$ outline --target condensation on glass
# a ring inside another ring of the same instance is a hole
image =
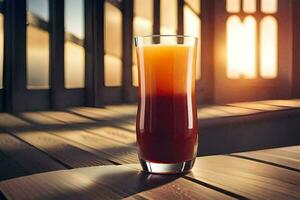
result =
[[[178,20],[177,11],[177,0],[161,0],[160,3],[160,34],[163,35],[176,35],[177,33],[177,18]],[[174,38],[161,38],[164,40],[172,40],[169,42],[173,43]]]
[[[139,36],[151,35],[153,32],[152,28],[153,26],[153,0],[134,0],[134,8],[133,29],[133,35],[134,37]],[[137,60],[135,50],[133,45],[132,62],[133,63],[132,70],[132,85],[136,87],[138,86],[138,75]]]
[[[49,6],[47,0],[27,0],[27,24],[28,22],[27,30],[27,34],[26,65],[27,89],[49,89],[49,32],[45,28],[40,26],[39,23],[34,23],[34,21],[40,21],[45,24],[48,24],[49,20]]]
[[[201,51],[200,47],[201,35],[201,20],[199,16],[201,10],[197,9],[198,11],[197,13],[195,12],[197,7],[198,8],[200,8],[200,1],[186,1],[189,2],[193,2],[193,4],[184,5],[184,35],[189,35],[194,36],[198,38],[198,44],[197,50],[198,48],[197,54],[196,73],[196,79],[199,80],[201,75],[201,68],[200,59]],[[198,5],[195,3],[198,2]]]
[[[72,88],[85,88],[85,60],[84,37],[85,39],[84,30],[84,0],[65,0],[65,10],[64,14],[65,22],[65,33],[64,56],[64,72],[65,88],[71,89]]]
[[[0,89],[3,89],[3,65],[4,49],[4,18],[2,13],[0,13]]]
[[[104,33],[105,38],[104,47],[105,51],[104,62],[104,80],[105,86],[110,87],[122,86],[122,14],[120,10],[116,7],[109,3],[105,2],[104,11],[105,14],[104,19]]]
[[[227,0],[227,11],[233,14],[228,18],[226,27],[227,35],[227,77],[232,79],[243,78],[253,79],[259,76],[262,78],[269,79],[276,78],[278,75],[278,23],[276,19],[272,14],[276,13],[278,9],[277,0],[261,0],[261,11],[264,15],[258,26],[256,19],[250,14],[257,12],[256,8],[257,0],[243,0],[242,3],[243,11],[248,14],[243,21],[234,13],[241,11],[236,7],[241,7],[241,1],[233,0]],[[259,61],[257,62],[256,53],[259,48],[260,52]],[[261,38],[258,46],[256,46],[257,37]],[[257,63],[259,64],[257,72]],[[255,28],[258,27],[258,32]],[[256,35],[257,31],[259,35]]]

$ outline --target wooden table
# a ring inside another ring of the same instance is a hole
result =
[[[300,146],[293,146],[281,148],[257,151],[225,155],[198,157],[192,172],[188,174],[179,176],[173,175],[158,175],[148,174],[140,171],[139,165],[135,164],[115,165],[98,166],[56,171],[38,174],[7,180],[0,183],[1,198],[12,199],[114,199],[124,198],[129,199],[243,199],[300,199]]]

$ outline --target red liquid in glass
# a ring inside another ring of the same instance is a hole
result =
[[[139,81],[139,103],[137,119],[137,138],[139,150],[139,157],[144,160],[157,163],[177,163],[187,161],[192,159],[196,156],[198,139],[196,104],[194,92],[195,86],[195,56],[196,51],[194,47],[183,45],[152,45],[150,46],[138,47]]]

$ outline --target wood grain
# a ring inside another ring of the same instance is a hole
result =
[[[233,155],[238,156],[245,158],[252,159],[262,162],[268,162],[268,163],[283,167],[284,168],[288,168],[293,169],[296,171],[300,172],[300,146],[294,146],[292,147],[278,148],[266,150],[245,152],[233,154]]]
[[[297,199],[300,195],[300,173],[286,169],[279,168],[274,166],[261,163],[244,159],[225,156],[210,156],[206,157],[203,157],[196,162],[192,173],[187,176],[198,180],[234,193],[239,194],[247,198],[254,199]]]
[[[180,176],[166,176],[146,174],[125,166],[102,166],[100,167],[91,167],[65,171],[52,172],[21,178],[14,179],[0,183],[0,188],[4,195],[9,199],[69,199],[119,199],[123,198],[134,199],[141,197],[147,199],[232,199],[232,198],[219,192],[213,190],[179,177]]]

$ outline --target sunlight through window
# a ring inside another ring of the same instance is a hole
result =
[[[226,8],[227,12],[231,13],[235,13],[240,12],[240,8],[241,2],[240,0],[227,0],[226,3]]]
[[[114,6],[109,3],[105,2],[105,15],[104,20],[105,40],[104,49],[105,47],[104,72],[104,80],[105,86],[111,87],[118,86],[122,86],[122,13],[118,8]]]
[[[243,11],[247,13],[252,13],[256,12],[256,0],[243,0]]]
[[[64,65],[65,87],[69,89],[72,88],[84,88],[85,84],[85,50],[83,46],[84,40],[84,0],[65,0],[65,34]]]
[[[261,0],[261,10],[263,13],[272,14],[277,12],[278,3],[277,0]]]
[[[201,54],[200,47],[201,34],[200,36],[201,28],[200,30],[201,24],[200,17],[192,11],[189,7],[185,5],[184,8],[184,34],[194,36],[198,38],[198,50],[197,54],[196,73],[196,79],[199,80],[200,78],[200,74],[201,70],[200,65],[200,56]]]
[[[27,0],[27,20],[28,22],[27,31],[26,67],[27,89],[45,89],[49,88],[49,34],[47,29],[39,24],[48,24],[49,17],[48,6],[48,0]],[[34,23],[38,21],[40,23]]]
[[[134,0],[134,8],[133,29],[133,36],[141,36],[150,35],[152,34],[153,20],[153,0]],[[136,51],[133,44],[132,59],[132,64],[133,62],[132,70],[132,85],[136,87],[138,86],[138,73],[137,64]]]
[[[260,63],[260,73],[263,78],[276,78],[277,76],[277,55],[278,57],[277,50],[277,40],[278,42],[277,34],[278,30],[277,29],[277,23],[274,17],[270,16],[268,16],[263,18],[260,24],[260,39],[261,37],[260,50],[261,56]]]
[[[165,35],[176,35],[177,33],[177,5],[177,0],[161,0],[160,3],[160,34]],[[168,42],[172,43],[176,42],[176,38],[162,38],[160,39],[164,42]]]
[[[241,21],[238,16],[231,16],[227,22],[227,76],[230,78],[247,78],[251,79],[256,77],[256,71],[255,62],[256,58],[255,54],[256,34],[256,22],[254,18],[250,16],[246,17],[243,23]]]

